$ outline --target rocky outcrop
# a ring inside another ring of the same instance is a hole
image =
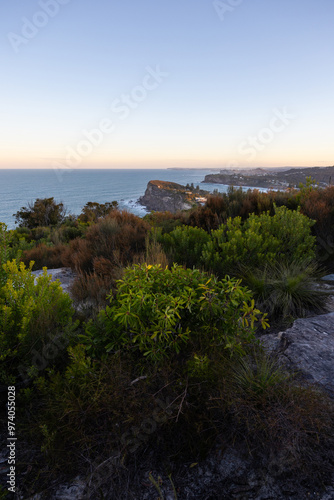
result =
[[[76,274],[69,268],[59,268],[57,269],[47,269],[47,274],[52,276],[52,281],[59,280],[62,288],[64,292],[70,293],[70,288],[76,276]],[[35,279],[43,275],[44,270],[38,270],[31,273],[35,276]]]
[[[261,340],[265,348],[269,351],[278,355],[280,361],[290,370],[297,371],[307,383],[315,384],[324,389],[330,396],[334,398],[334,312],[331,313],[303,319],[298,319],[294,322],[293,326],[285,331],[278,334],[270,334],[262,337]]]
[[[144,196],[140,197],[138,201],[141,205],[145,206],[149,211],[169,211],[173,213],[179,210],[189,210],[194,204],[204,202],[206,199],[202,197],[205,192],[196,192],[188,189],[184,186],[176,183],[156,180],[151,180],[148,184]]]

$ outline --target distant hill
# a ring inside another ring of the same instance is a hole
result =
[[[270,171],[263,169],[258,169],[237,171],[235,170],[229,173],[226,169],[218,174],[209,174],[205,176],[204,183],[216,183],[229,185],[255,187],[259,187],[281,189],[285,189],[289,187],[298,187],[300,183],[305,183],[307,177],[310,177],[318,182],[320,187],[324,187],[334,183],[334,166],[329,167],[292,168],[281,171]]]

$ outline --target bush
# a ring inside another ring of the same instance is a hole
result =
[[[94,259],[102,257],[109,260],[113,267],[120,267],[131,263],[136,255],[144,253],[145,249],[145,242],[146,234],[149,228],[148,224],[138,217],[125,211],[122,212],[114,210],[106,217],[90,227],[87,231],[85,239],[76,239],[71,241],[68,249],[64,258],[65,264],[70,266],[78,272],[88,272],[90,273],[94,271]]]
[[[315,256],[315,239],[311,234],[311,226],[315,223],[298,211],[291,211],[284,207],[275,208],[275,215],[271,217],[268,212],[258,216],[253,214],[243,223],[240,217],[228,220],[226,225],[211,233],[211,240],[206,243],[203,250],[201,259],[205,268],[221,276],[227,273],[237,273],[237,269],[240,264],[247,265],[252,268],[279,260],[289,262],[302,259],[311,261]]]
[[[77,276],[71,287],[71,294],[80,311],[84,313],[86,317],[96,315],[100,309],[106,307],[108,301],[107,297],[109,294],[111,289],[114,289],[116,280],[120,278],[122,274],[122,269],[118,268],[112,268],[109,273],[105,273],[111,264],[110,261],[107,261],[105,272],[100,272],[101,259],[99,261],[96,265],[97,270],[92,273],[82,273]]]
[[[10,259],[9,253],[10,251],[8,239],[8,234],[7,227],[4,223],[0,223],[0,286],[3,286],[5,284],[7,276],[4,267],[3,267],[6,262]]]
[[[31,368],[31,372],[44,368],[51,361],[56,362],[61,353],[59,347],[62,343],[67,342],[76,324],[71,324],[74,312],[70,297],[62,291],[59,281],[53,283],[50,276],[46,272],[36,280],[31,272],[31,266],[27,269],[23,263],[17,264],[14,260],[3,266],[6,276],[6,282],[0,290],[0,375],[3,382],[10,380],[14,382],[20,371],[21,375]]]
[[[311,189],[311,185],[307,190],[304,188],[300,203],[302,213],[316,221],[315,225],[313,227],[313,233],[317,239],[317,261],[325,263],[332,271],[333,267],[334,241],[333,235],[334,225],[334,186],[329,186],[324,189]]]
[[[251,293],[245,288],[240,286],[240,281],[227,279],[219,281],[213,276],[208,276],[198,270],[185,269],[175,264],[170,270],[155,266],[141,265],[126,269],[123,279],[119,280],[115,298],[111,298],[111,305],[99,314],[98,323],[90,322],[86,329],[86,344],[88,349],[100,355],[103,350],[111,351],[122,348],[135,349],[153,362],[183,352],[205,352],[216,349],[227,349],[231,354],[244,352],[245,345],[253,339],[254,322],[260,319],[263,326],[266,326],[265,317],[260,315],[260,311],[256,310],[251,299]]]
[[[268,313],[269,317],[282,321],[305,316],[311,312],[315,313],[324,312],[325,308],[325,304],[326,292],[319,291],[316,287],[316,280],[319,276],[319,272],[316,264],[302,260],[285,263],[281,262],[267,265],[257,269],[244,267],[241,274],[243,283],[252,290],[258,307]]]
[[[170,263],[176,262],[180,264],[185,264],[186,266],[191,268],[199,265],[204,245],[211,239],[207,232],[200,228],[188,226],[179,226],[171,232],[160,236],[158,239],[162,245],[164,250],[169,258]]]
[[[187,214],[181,212],[174,214],[170,212],[167,211],[163,212],[152,212],[144,216],[143,219],[146,222],[153,228],[159,228],[162,234],[171,232],[173,230],[177,227],[186,223]]]
[[[81,214],[78,218],[80,222],[87,223],[97,222],[99,218],[102,218],[108,215],[112,210],[116,210],[118,207],[118,201],[112,201],[114,202],[109,202],[102,204],[95,202],[88,202],[84,207]]]
[[[28,267],[31,261],[33,261],[33,265],[32,269],[37,270],[41,269],[45,267],[52,269],[59,268],[64,266],[63,261],[63,257],[67,250],[66,246],[62,244],[59,244],[55,246],[47,246],[44,242],[31,249],[23,251],[21,259]]]
[[[36,388],[45,402],[40,419],[41,424],[40,429],[34,429],[35,435],[42,431],[43,436],[42,449],[51,459],[66,463],[68,467],[77,456],[78,448],[81,453],[89,454],[99,446],[101,454],[105,448],[110,452],[120,445],[121,432],[124,432],[123,422],[139,403],[135,396],[136,390],[130,386],[130,377],[126,365],[118,355],[109,357],[107,362],[95,362],[88,357],[83,346],[79,344],[68,348],[69,362],[66,370],[62,373],[51,370],[46,377],[41,377],[35,381]],[[80,459],[82,467],[82,454]]]
[[[16,223],[18,223],[20,227],[26,227],[30,229],[36,228],[40,226],[52,226],[60,224],[65,220],[66,214],[66,210],[64,207],[63,203],[56,203],[53,197],[49,198],[41,199],[38,198],[34,203],[29,203],[27,207],[23,207],[14,215]]]

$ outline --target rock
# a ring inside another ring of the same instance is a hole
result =
[[[83,500],[83,495],[84,489],[86,485],[83,479],[76,477],[70,484],[66,484],[60,485],[56,491],[47,490],[32,496],[27,499],[27,497],[24,497],[19,494],[17,496],[19,500],[37,500],[44,500],[48,499],[59,500]]]
[[[330,274],[328,275],[327,275],[321,278],[322,280],[327,281],[334,281],[334,274]]]
[[[278,354],[279,359],[285,364],[288,369],[297,370],[308,383],[316,384],[325,390],[330,396],[334,398],[334,312],[309,318],[298,319],[294,322],[293,326],[285,331],[278,334],[266,335],[261,338],[262,343],[268,351]]]
[[[189,190],[184,186],[176,183],[156,180],[153,180],[148,183],[145,195],[139,198],[138,202],[149,210],[152,211],[169,211],[173,213],[179,210],[188,210],[195,204],[202,203],[207,200],[202,196],[207,193],[201,190],[199,193]]]
[[[63,291],[69,293],[70,288],[76,276],[76,274],[69,268],[59,268],[55,269],[47,269],[47,273],[52,276],[52,281],[56,281],[57,279],[60,281]],[[35,275],[35,282],[38,277],[43,276],[43,270],[38,270],[31,273]]]

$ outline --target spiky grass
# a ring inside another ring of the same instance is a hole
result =
[[[258,269],[248,268],[244,266],[240,266],[240,274],[244,282],[253,292],[259,308],[267,313],[270,317],[283,321],[289,318],[304,317],[311,313],[324,312],[327,293],[318,289],[316,286],[317,280],[320,276],[320,272],[316,263],[299,261],[289,262],[282,261],[266,265]]]

